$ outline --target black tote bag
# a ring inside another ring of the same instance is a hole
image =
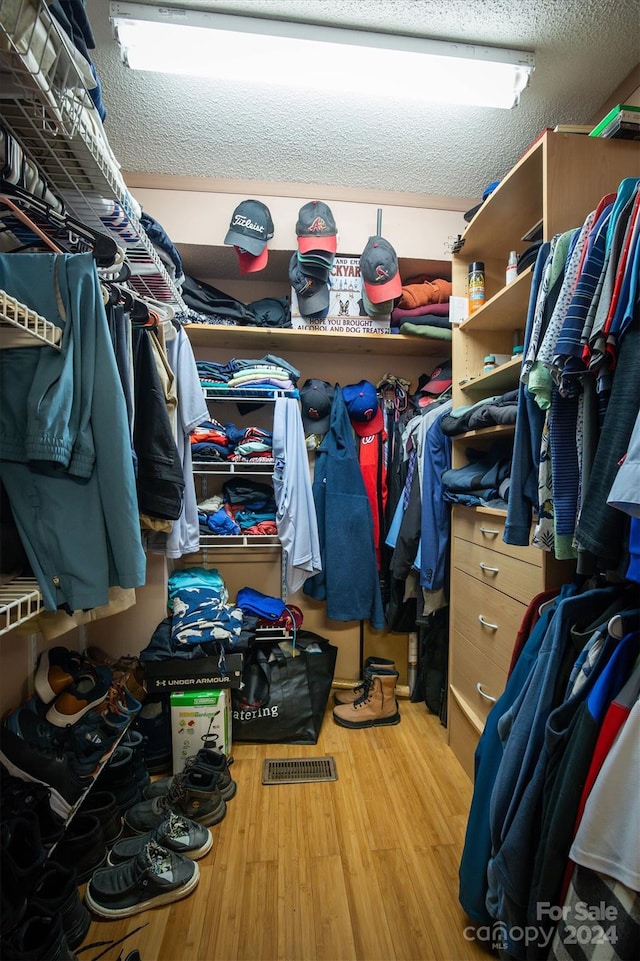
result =
[[[298,631],[295,648],[297,657],[288,656],[276,645],[267,652],[258,648],[246,654],[243,675],[244,688],[232,691],[232,723],[233,741],[268,743],[316,744],[318,739],[333,677],[338,649],[326,639],[309,631]]]

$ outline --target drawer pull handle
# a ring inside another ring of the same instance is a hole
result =
[[[480,532],[486,535],[495,536],[499,535],[500,531],[498,530],[492,529],[488,529],[481,526],[480,528]]]
[[[481,697],[492,703],[496,703],[496,698],[484,692],[482,688],[481,682],[477,682],[476,687],[477,692],[481,695]]]
[[[489,573],[499,573],[500,568],[494,567],[486,566],[483,562],[479,562],[479,566],[482,571]]]
[[[498,625],[489,622],[485,620],[482,614],[479,614],[478,617],[479,622],[484,626],[492,630],[498,630]]]

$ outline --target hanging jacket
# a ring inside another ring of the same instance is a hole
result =
[[[374,628],[381,629],[385,627],[374,545],[372,514],[357,458],[350,422],[340,389],[335,389],[329,430],[316,452],[313,487],[323,571],[306,581],[303,589],[305,594],[318,600],[325,600],[327,617],[340,621],[369,619]]]

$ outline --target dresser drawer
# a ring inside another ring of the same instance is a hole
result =
[[[454,688],[450,687],[449,691],[447,724],[449,745],[470,780],[474,781],[474,757],[480,733],[471,722],[461,706],[458,695]]]
[[[506,520],[506,514],[482,514],[469,508],[461,507],[456,505],[453,510],[453,519],[452,532],[454,537],[459,537],[474,543],[527,562],[542,568],[544,552],[535,547],[528,546],[524,547],[504,544],[503,537]]]
[[[453,543],[453,566],[476,578],[485,584],[517,600],[527,604],[542,588],[542,569],[513,557],[456,537]]]
[[[451,637],[460,632],[478,648],[506,670],[509,666],[516,636],[526,610],[526,605],[517,601],[458,569],[452,571],[451,598]]]
[[[503,692],[507,677],[508,666],[498,664],[461,634],[456,632],[451,638],[450,675],[449,680],[469,715],[475,719],[480,719],[482,724],[497,699]]]

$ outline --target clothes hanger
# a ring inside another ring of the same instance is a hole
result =
[[[22,211],[18,204],[26,205],[45,219],[57,231],[66,235],[70,240],[79,238],[90,246],[97,266],[106,268],[124,260],[124,251],[120,260],[120,248],[112,237],[94,230],[85,224],[66,214],[57,213],[49,204],[20,187],[10,183],[4,179],[0,179],[0,193],[2,201],[10,206],[16,215]],[[37,235],[44,239],[44,233],[38,229]]]

